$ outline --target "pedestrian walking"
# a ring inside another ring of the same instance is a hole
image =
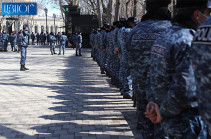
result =
[[[51,32],[49,37],[50,45],[50,49],[51,55],[56,54],[55,49],[56,38],[53,32]]]

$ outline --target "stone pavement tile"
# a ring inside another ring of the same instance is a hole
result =
[[[50,55],[49,50],[49,46],[29,46],[27,54],[27,65],[31,70],[24,72],[19,71],[20,54],[11,52],[5,53],[0,53],[0,96],[1,94],[0,101],[0,138],[25,138],[34,139],[72,138],[76,139],[109,138],[113,139],[124,138],[140,138],[140,132],[135,129],[136,123],[136,112],[131,100],[122,99],[122,97],[118,89],[109,84],[110,79],[105,76],[100,74],[100,70],[96,63],[90,58],[90,49],[83,49],[83,57],[74,57],[75,50],[68,48],[67,47],[66,56]],[[58,51],[58,45],[55,50]]]

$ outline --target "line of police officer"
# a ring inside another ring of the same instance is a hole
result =
[[[7,52],[8,48],[8,44],[10,41],[12,51],[15,51],[13,52],[17,51],[16,45],[17,37],[17,36],[14,30],[11,34],[10,36],[8,33],[7,34],[5,30],[3,30],[1,34],[0,32],[0,51],[3,52]]]
[[[146,0],[146,7],[147,13],[142,17],[142,21],[138,24],[136,18],[129,18],[127,22],[123,19],[113,23],[113,27],[105,23],[103,28],[94,30],[90,36],[90,43],[92,46],[92,58],[97,62],[101,69],[102,74],[106,73],[111,79],[111,83],[119,87],[124,98],[133,98],[135,106],[137,107],[137,113],[138,117],[137,128],[141,130],[143,139],[162,139],[166,138],[175,139],[203,139],[210,138],[207,131],[211,125],[211,119],[210,104],[211,98],[210,94],[211,68],[208,66],[211,59],[211,38],[211,17],[196,31],[198,26],[204,22],[210,14],[211,10],[211,0],[177,0],[176,9],[176,14],[172,19],[168,6],[172,0]]]

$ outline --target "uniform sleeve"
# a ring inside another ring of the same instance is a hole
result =
[[[122,30],[120,29],[117,34],[117,45],[115,45],[115,49],[116,47],[121,53],[121,47],[123,39],[122,34]]]
[[[168,93],[168,95],[161,104],[160,109],[161,116],[164,118],[167,117],[171,117],[179,114],[183,111],[189,107],[190,101],[192,102],[194,98],[196,86],[195,88],[195,80],[194,75],[191,58],[190,57],[190,47],[191,46],[186,43],[182,42],[180,44],[176,46],[171,48],[169,55],[166,58],[168,65],[166,65],[170,68],[168,70],[173,73],[172,74],[172,81],[169,88]]]
[[[146,85],[147,83],[146,94],[146,98],[148,102],[154,102],[154,100],[151,88],[149,84],[150,84],[150,72],[147,73]]]
[[[79,39],[80,39],[80,43],[82,43],[82,36],[80,36]]]

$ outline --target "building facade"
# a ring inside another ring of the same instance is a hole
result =
[[[65,31],[65,24],[62,18],[57,16],[56,18],[52,17],[47,17],[47,28],[46,25],[46,17],[44,16],[34,15],[36,16],[22,15],[3,16],[2,15],[2,3],[7,2],[7,3],[10,2],[36,2],[32,0],[1,0],[0,3],[0,31],[5,30],[8,32],[14,31],[18,32],[22,28],[24,24],[27,24],[29,28],[30,32],[38,33],[45,32],[54,32],[56,33]]]

